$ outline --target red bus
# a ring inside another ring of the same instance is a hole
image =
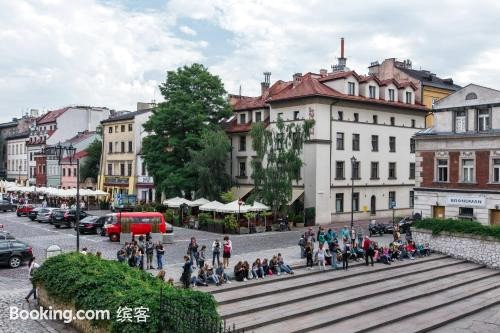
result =
[[[158,212],[125,212],[121,213],[114,213],[112,219],[105,226],[106,234],[110,240],[115,242],[120,240],[120,233],[130,232],[133,235],[144,235],[148,233],[173,233],[173,226],[165,222],[164,216]]]

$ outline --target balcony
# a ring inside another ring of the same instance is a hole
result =
[[[137,183],[142,184],[153,184],[153,177],[149,176],[138,176],[137,179]]]
[[[119,176],[106,176],[104,179],[104,181],[105,185],[109,185],[124,186],[124,185],[128,186],[129,182],[129,177]]]

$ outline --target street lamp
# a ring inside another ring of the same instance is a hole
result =
[[[357,161],[355,157],[354,156],[350,158],[351,164],[351,230],[353,229],[354,225],[354,167]]]
[[[21,185],[21,173],[22,167],[20,164],[18,167],[19,174],[18,172],[18,181]]]
[[[240,198],[238,201],[238,222],[239,224],[240,214],[241,205],[245,204],[244,203]]]

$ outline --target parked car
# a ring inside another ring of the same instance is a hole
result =
[[[141,235],[153,232],[156,227],[158,232],[163,233],[173,233],[173,226],[165,222],[164,216],[160,213],[156,212],[128,212],[126,213],[121,213],[113,215],[112,223],[105,225],[106,234],[112,242],[120,241],[120,234],[122,231],[122,221],[127,223],[126,230],[134,235]]]
[[[22,263],[28,261],[33,257],[32,248],[28,245],[22,242],[15,240],[2,240],[0,243],[0,265],[7,265],[11,268],[16,268],[22,265]]]
[[[29,212],[33,210],[35,207],[34,205],[30,204],[21,204],[23,205],[18,205],[17,208],[16,212],[18,217],[23,216],[28,216]]]
[[[74,209],[67,210],[55,209],[52,213],[52,218],[49,222],[59,229],[61,226],[65,226],[69,228],[74,228],[76,223],[76,210]],[[80,211],[79,219],[82,220],[90,215],[84,211]]]
[[[29,217],[31,221],[35,221],[37,217],[38,212],[42,209],[44,208],[41,207],[36,207],[28,213],[28,217]]]
[[[4,231],[0,231],[0,241],[11,240],[15,240],[15,237],[8,232]]]
[[[36,221],[41,223],[46,222],[50,222],[52,218],[52,212],[56,209],[54,208],[41,208],[43,209],[39,209],[35,219]]]
[[[0,211],[5,211],[3,212],[9,211],[14,212],[16,209],[16,205],[12,204],[11,203],[10,201],[6,200],[0,200]]]
[[[80,221],[79,226],[80,232],[81,234],[88,233],[94,233],[98,235],[105,236],[104,227],[106,220],[110,218],[106,216],[96,216],[90,215],[92,216],[88,216]]]

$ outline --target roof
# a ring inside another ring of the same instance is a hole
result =
[[[402,71],[420,81],[422,85],[429,86],[455,91],[460,90],[461,86],[454,84],[452,79],[444,79],[440,78],[426,70],[418,70],[406,68],[398,68]]]
[[[67,111],[71,107],[66,107],[61,109],[50,111],[45,114],[41,116],[37,119],[37,125],[45,124],[55,122],[57,118]]]
[[[74,161],[75,161],[84,157],[88,156],[88,154],[86,150],[83,150],[76,152],[74,156],[71,160]],[[70,158],[67,156],[63,158],[62,157],[61,162],[69,162],[70,160]]]
[[[5,128],[14,127],[18,125],[18,122],[16,121],[12,121],[10,122],[2,123],[0,124],[0,128]]]
[[[248,122],[244,124],[238,124],[237,121],[237,117],[233,117],[224,124],[224,125],[226,132],[231,133],[243,133],[248,132],[251,130],[253,122]],[[265,126],[269,125],[270,120],[268,116],[264,121]]]
[[[30,136],[30,132],[28,131],[24,132],[18,133],[14,133],[5,137],[5,140],[11,140],[27,138]]]
[[[84,131],[86,132],[81,132],[69,139],[64,142],[63,145],[66,144],[75,144],[83,141],[95,135],[96,133],[96,131]]]
[[[362,78],[354,71],[343,71],[341,72],[336,72],[323,77],[318,80],[322,82],[338,79],[341,78],[346,78],[350,76],[354,76],[357,80],[360,80]]]
[[[132,112],[127,113],[116,116],[112,116],[107,119],[104,120],[100,122],[102,123],[109,123],[128,120],[132,120],[136,117],[135,116],[149,112],[153,110],[154,109],[145,109],[143,110]]]

